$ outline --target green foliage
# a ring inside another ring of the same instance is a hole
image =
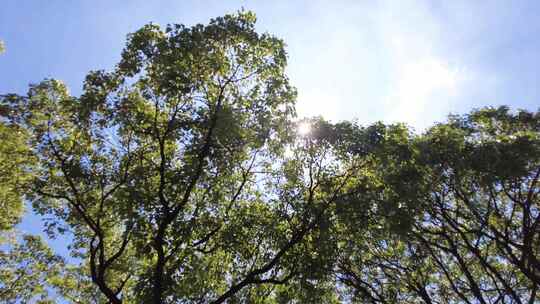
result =
[[[15,224],[19,222],[24,210],[23,195],[31,177],[32,165],[34,162],[34,158],[28,145],[27,144],[28,134],[24,127],[20,125],[18,117],[18,110],[8,98],[2,98],[0,105],[0,141],[3,143],[0,146],[0,233],[13,228]]]
[[[28,155],[24,141],[21,137],[21,132],[2,123],[0,126],[0,139],[3,143],[0,147],[0,230],[7,230],[12,228],[19,220],[23,212],[24,208],[21,196],[21,185],[24,181],[22,164],[26,162]]]
[[[49,291],[46,287],[60,275],[63,262],[60,258],[54,255],[52,251],[48,248],[40,238],[28,235],[23,235],[21,243],[12,244],[9,249],[0,251],[0,298],[3,303],[29,303],[30,301],[39,299],[40,303],[49,303],[46,301],[52,301]]]
[[[414,134],[406,125],[377,123],[363,128],[354,122],[329,123],[320,117],[295,121],[295,91],[285,74],[287,57],[282,40],[255,31],[255,14],[244,11],[190,27],[178,24],[162,28],[152,23],[129,35],[119,63],[110,71],[92,71],[87,75],[81,97],[71,96],[64,83],[50,78],[31,86],[26,96],[2,95],[0,106],[0,230],[11,230],[21,217],[24,199],[31,201],[35,211],[48,217],[45,229],[53,237],[68,231],[74,236],[69,248],[77,264],[72,266],[53,253],[39,238],[25,235],[20,243],[6,244],[0,254],[0,300],[7,303],[68,301],[74,303],[424,303],[532,303],[539,300],[537,290],[540,285],[540,223],[538,181],[540,174],[540,114],[523,111],[511,112],[507,107],[481,109],[462,116],[453,116],[422,134]]]
[[[59,299],[73,303],[106,303],[105,299],[100,295],[98,290],[87,277],[84,267],[67,264],[63,258],[55,254],[40,237],[29,235],[22,235],[19,241],[12,241],[3,245],[0,255],[0,300],[4,303],[57,303]]]
[[[539,281],[535,274],[539,271],[537,260],[539,244],[538,181],[540,169],[539,128],[540,114],[525,111],[511,112],[507,107],[496,109],[487,108],[475,111],[468,115],[450,117],[449,122],[435,126],[422,135],[417,136],[410,143],[411,154],[392,152],[391,166],[379,171],[383,178],[384,189],[377,197],[394,204],[397,198],[406,206],[414,206],[415,212],[409,213],[406,237],[388,230],[380,232],[368,226],[367,230],[351,237],[350,227],[345,226],[348,253],[341,258],[338,267],[338,278],[353,291],[353,298],[378,303],[416,303],[420,301],[428,303],[495,303],[499,301],[517,303],[538,301],[537,288]],[[375,214],[365,222],[379,225],[392,218]],[[406,162],[394,156],[402,154]],[[388,164],[385,159],[380,164]],[[388,196],[383,193],[396,194]]]
[[[332,163],[334,149],[327,140],[308,137],[297,141],[293,129],[295,90],[290,86],[284,73],[286,57],[282,41],[269,35],[255,33],[253,13],[243,12],[211,20],[210,24],[191,27],[172,25],[163,30],[151,24],[130,35],[120,63],[112,72],[96,71],[88,74],[81,98],[70,96],[65,86],[57,80],[47,80],[31,87],[26,97],[15,98],[26,111],[22,118],[31,135],[29,142],[38,159],[31,195],[35,211],[53,216],[56,220],[49,223],[48,231],[59,234],[68,229],[74,234],[73,254],[84,261],[85,272],[81,279],[91,280],[110,303],[150,303],[201,302],[213,303],[254,301],[260,296],[271,301],[280,293],[271,287],[293,282],[300,288],[294,291],[297,296],[332,293],[331,284],[315,284],[315,280],[324,282],[330,275],[325,266],[335,246],[331,245],[331,227],[326,217],[348,180],[353,164],[337,165]],[[284,146],[290,146],[296,156],[291,159],[283,158]]]

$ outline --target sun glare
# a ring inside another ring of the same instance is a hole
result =
[[[311,129],[311,125],[307,122],[301,122],[298,126],[298,131],[299,135],[304,136],[308,135],[310,133]]]

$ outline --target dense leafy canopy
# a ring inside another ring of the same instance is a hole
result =
[[[428,303],[534,303],[540,299],[537,294],[539,267],[540,224],[538,179],[540,174],[540,114],[523,111],[512,113],[506,107],[495,109],[483,109],[464,116],[451,116],[448,123],[436,125],[424,134],[406,142],[409,151],[404,158],[399,156],[389,169],[385,164],[383,176],[392,176],[397,162],[402,175],[397,181],[387,180],[384,186],[393,190],[406,190],[399,194],[400,202],[410,210],[412,204],[414,212],[410,213],[408,233],[404,235],[371,229],[351,238],[352,248],[339,262],[339,279],[354,290],[357,296],[364,301],[379,303],[390,303],[422,301]]]
[[[406,125],[377,123],[364,128],[353,122],[330,123],[318,118],[296,121],[294,106],[296,93],[285,75],[286,57],[282,40],[255,31],[255,16],[247,11],[210,20],[209,25],[170,25],[163,29],[152,23],[129,35],[120,63],[112,71],[93,71],[87,75],[82,96],[72,96],[60,81],[49,79],[31,86],[27,96],[1,95],[0,148],[0,230],[10,231],[22,215],[24,200],[31,201],[35,211],[47,217],[46,231],[52,236],[69,232],[72,236],[70,263],[53,253],[39,237],[26,235],[13,237],[0,247],[0,299],[6,303],[63,301],[82,303],[535,303],[540,282],[540,218],[538,181],[540,174],[540,113],[487,108],[462,116],[454,116],[421,134],[413,133]]]
[[[27,129],[23,125],[19,113],[19,109],[16,96],[10,95],[6,96],[2,96],[2,102],[0,105],[0,140],[2,144],[0,146],[0,234],[7,231],[11,230],[14,225],[18,223],[24,211],[23,196],[25,194],[32,175],[32,167],[35,162],[35,158],[27,144],[29,134]],[[0,235],[0,244],[5,237]]]
[[[24,207],[22,199],[24,184],[28,176],[25,165],[27,164],[31,156],[25,142],[25,136],[24,131],[17,127],[8,123],[0,122],[0,139],[2,143],[0,147],[0,231],[4,230],[8,230],[20,220]]]

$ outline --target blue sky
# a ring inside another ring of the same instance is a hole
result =
[[[210,18],[243,8],[257,12],[259,31],[268,31],[285,40],[289,56],[288,74],[299,92],[298,109],[300,115],[321,115],[331,120],[356,119],[363,124],[381,120],[388,122],[403,121],[420,130],[436,121],[442,121],[448,113],[464,113],[478,107],[507,104],[514,108],[537,110],[540,104],[540,37],[540,1],[359,1],[146,1],[142,0],[118,1],[3,0],[0,6],[0,37],[5,43],[7,50],[0,58],[0,93],[24,93],[29,85],[48,77],[63,80],[75,95],[79,95],[85,74],[90,70],[111,68],[118,62],[127,34],[150,22],[164,25],[168,23],[206,23]],[[37,231],[39,219],[29,214],[21,226],[23,230]]]

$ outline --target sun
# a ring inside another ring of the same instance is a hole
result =
[[[298,124],[297,130],[299,135],[303,136],[307,136],[311,131],[311,124],[307,122],[302,122]]]

